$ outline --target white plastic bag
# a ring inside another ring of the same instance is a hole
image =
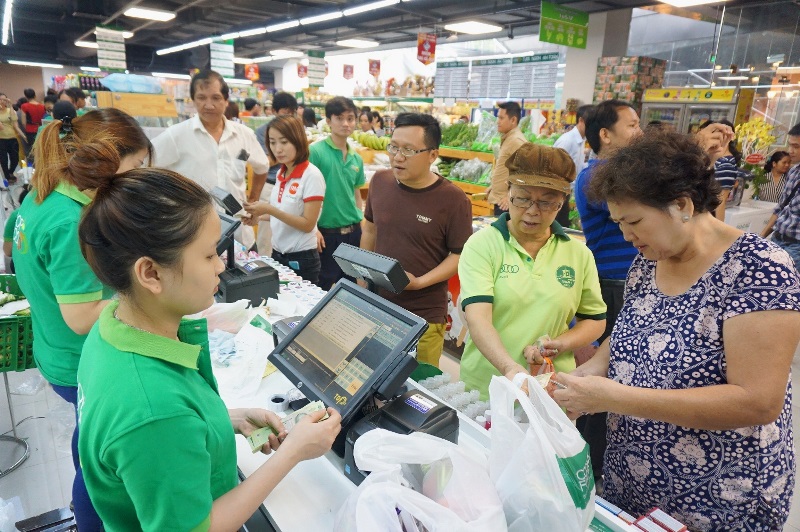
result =
[[[190,316],[186,316],[186,319],[196,319],[205,318],[207,321],[207,330],[211,331],[219,329],[236,335],[244,325],[250,321],[257,310],[248,308],[250,305],[250,300],[244,299],[238,301],[230,303],[216,303],[207,309],[199,313]]]
[[[492,416],[490,466],[491,478],[502,501],[509,531],[514,532],[552,531],[585,532],[594,515],[595,488],[588,446],[573,424],[532,376],[520,373],[511,381],[504,377],[493,377],[489,387]],[[527,417],[527,423],[514,421],[515,403],[519,405],[522,415]],[[529,396],[519,388],[526,380],[528,386]]]
[[[442,439],[422,433],[402,435],[381,429],[375,429],[360,437],[355,444],[354,457],[358,468],[372,473],[347,500],[337,516],[335,530],[339,532],[406,531],[452,532],[505,531],[506,527],[501,502],[489,478],[487,457],[472,454],[457,445]]]

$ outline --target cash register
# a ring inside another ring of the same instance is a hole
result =
[[[232,216],[242,211],[241,205],[230,194],[216,186],[210,193],[226,214],[218,213],[221,223],[221,236],[216,249],[218,256],[227,251],[226,269],[220,275],[218,291],[215,297],[218,302],[234,302],[243,299],[248,299],[255,308],[268,298],[276,298],[279,292],[279,277],[277,271],[262,260],[251,261],[241,266],[236,264],[235,259],[234,235],[236,230],[242,223]]]
[[[361,434],[378,427],[405,434],[420,431],[454,441],[458,433],[458,416],[454,410],[419,392],[401,392],[403,385],[418,364],[409,353],[428,326],[425,320],[344,279],[338,282],[329,292],[280,342],[269,356],[269,360],[311,401],[322,401],[326,406],[335,408],[342,415],[342,429],[332,449],[345,459],[345,474],[357,484],[366,476],[356,469],[352,459],[352,447]],[[380,408],[377,401],[389,401]]]

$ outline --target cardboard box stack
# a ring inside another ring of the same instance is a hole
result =
[[[666,60],[640,56],[630,57],[601,57],[598,61],[597,73],[593,100],[595,104],[610,99],[619,99],[630,103],[639,110],[642,102],[642,97],[645,89],[662,87],[666,66]]]

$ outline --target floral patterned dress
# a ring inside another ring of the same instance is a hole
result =
[[[720,431],[688,429],[668,423],[608,413],[608,442],[604,470],[604,497],[635,516],[657,506],[686,523],[691,530],[712,531],[746,530],[751,531],[781,530],[788,516],[795,479],[795,457],[792,431],[791,376],[786,384],[786,402],[777,420],[771,424]],[[800,287],[792,259],[779,247],[753,234],[745,234],[684,294],[666,297],[655,285],[656,263],[638,256],[632,264],[626,285],[625,303],[611,336],[610,378],[625,385],[655,389],[685,389],[726,383],[726,363],[722,334],[724,320],[744,313],[767,310],[800,310]],[[759,362],[754,352],[753,370],[757,371]]]

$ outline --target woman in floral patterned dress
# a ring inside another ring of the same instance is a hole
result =
[[[692,531],[780,531],[788,516],[796,476],[792,428],[790,365],[800,337],[800,287],[793,261],[784,250],[754,234],[742,232],[712,217],[720,196],[707,155],[690,137],[668,132],[641,137],[598,168],[589,188],[595,199],[608,202],[610,214],[625,235],[640,251],[628,274],[624,305],[612,334],[591,360],[570,374],[557,375],[566,388],[555,392],[555,398],[574,418],[583,413],[608,412],[608,446],[604,471],[604,497],[635,516],[657,506],[686,523]]]

